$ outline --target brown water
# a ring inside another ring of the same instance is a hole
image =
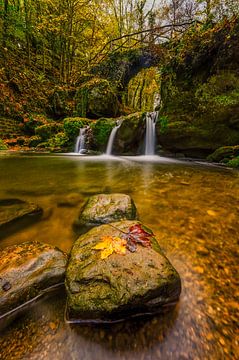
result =
[[[235,359],[239,357],[237,352],[239,340],[237,331],[238,305],[237,251],[239,228],[239,172],[227,169],[206,166],[190,163],[161,162],[131,158],[126,158],[119,161],[100,158],[87,159],[82,157],[1,155],[0,160],[0,198],[15,197],[32,201],[43,207],[45,211],[43,218],[40,222],[3,239],[0,244],[1,248],[28,240],[37,240],[56,245],[65,251],[69,251],[76,236],[72,230],[72,224],[85,200],[89,195],[104,192],[123,192],[132,196],[136,204],[142,221],[153,230],[167,256],[181,275],[183,287],[180,302],[172,312],[165,315],[103,327],[83,326],[78,325],[70,326],[64,323],[65,294],[63,289],[57,296],[39,302],[2,333],[0,339],[0,359],[73,359],[92,360],[127,359],[131,360],[178,359]]]

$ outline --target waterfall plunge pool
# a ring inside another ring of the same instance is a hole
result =
[[[237,268],[237,253],[239,226],[239,173],[232,170],[187,162],[182,162],[156,157],[88,157],[43,155],[1,154],[0,159],[0,198],[20,198],[34,202],[42,206],[45,212],[41,221],[4,238],[0,242],[0,248],[30,240],[35,240],[56,245],[68,253],[76,237],[72,229],[72,224],[87,197],[94,194],[120,192],[130,194],[136,203],[141,220],[154,231],[164,252],[180,274],[183,286],[180,302],[172,312],[164,315],[107,326],[71,326],[64,323],[65,294],[63,290],[50,298],[38,302],[0,334],[0,359],[54,359],[75,359],[103,360],[116,359],[153,359],[236,359],[237,342],[236,331],[238,305],[235,298],[238,294],[236,278]],[[76,200],[72,207],[63,207],[66,199]]]

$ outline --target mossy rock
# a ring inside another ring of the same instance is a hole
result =
[[[0,251],[0,316],[5,314],[37,296],[44,290],[56,284],[60,283],[64,280],[67,257],[62,251],[52,246],[36,242],[28,242],[17,245],[10,246]]]
[[[125,255],[114,253],[106,258],[102,259],[100,251],[94,249],[102,240],[103,237],[114,237],[119,238],[129,231],[130,227],[140,223],[136,221],[123,221],[116,222],[111,225],[103,225],[92,229],[87,233],[80,237],[74,244],[71,253],[66,273],[67,305],[67,316],[70,321],[78,320],[82,322],[106,322],[115,321],[147,313],[151,314],[164,311],[178,300],[181,290],[181,283],[179,275],[162,252],[156,239],[152,236],[151,246],[145,247],[139,244],[135,252],[128,251],[127,249]],[[151,232],[148,228],[147,231]]]
[[[218,148],[214,153],[210,154],[207,158],[207,160],[215,162],[222,162],[226,163],[231,160],[239,156],[239,145],[237,146],[227,146]]]
[[[119,107],[120,107],[116,92],[107,80],[98,78],[94,78],[89,81],[81,85],[81,87],[77,91],[74,99],[75,101],[75,116],[94,118],[107,117],[116,117],[119,113]]]
[[[137,212],[136,207],[133,200],[129,195],[123,194],[119,194],[116,193],[112,194],[101,194],[95,195],[90,197],[85,204],[82,209],[78,219],[76,220],[74,224],[76,228],[88,228],[99,225],[112,222],[119,220],[132,220],[137,218]]]
[[[138,113],[131,114],[127,116],[121,117],[120,119],[122,123],[118,131],[116,136],[114,148],[115,154],[121,155],[126,154],[132,155],[138,154],[142,154],[143,152],[145,133],[145,113],[141,112],[136,112]]]
[[[68,117],[70,118],[65,118],[63,121],[63,128],[66,135],[71,140],[75,140],[79,133],[80,128],[83,128],[90,124],[92,121],[86,118],[76,117]]]
[[[106,150],[107,143],[111,132],[113,128],[116,124],[116,120],[111,118],[101,118],[96,121],[92,123],[91,124],[90,126],[92,130],[93,142],[93,146],[94,150],[98,150],[102,152]]]
[[[212,121],[207,124],[202,124],[200,120],[199,126],[196,126],[191,123],[187,123],[183,121],[176,121],[168,124],[163,133],[158,130],[158,140],[160,144],[165,149],[175,153],[180,152],[187,156],[196,157],[206,157],[222,145],[226,145],[228,144],[235,145],[239,143],[239,132],[228,127],[227,125],[220,122],[216,124],[216,123]]]

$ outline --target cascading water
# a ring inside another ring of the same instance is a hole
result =
[[[156,122],[158,118],[159,114],[158,110],[153,112],[148,112],[146,115],[146,127],[145,146],[145,155],[155,155],[156,135]]]
[[[112,129],[108,142],[106,151],[106,155],[112,155],[112,152],[114,141],[116,134],[122,123],[123,122],[118,120],[116,123],[116,126]]]
[[[86,151],[85,147],[85,143],[86,133],[87,128],[80,128],[79,136],[77,137],[75,147],[75,153],[83,154],[82,153]]]

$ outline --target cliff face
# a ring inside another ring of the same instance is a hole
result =
[[[239,18],[232,18],[216,25],[208,27],[202,26],[193,28],[183,36],[176,46],[169,50],[169,60],[162,68],[162,85],[161,89],[162,103],[162,115],[168,118],[168,127],[163,134],[159,132],[159,141],[164,148],[174,152],[181,152],[189,156],[205,157],[220,146],[239,144]]]

